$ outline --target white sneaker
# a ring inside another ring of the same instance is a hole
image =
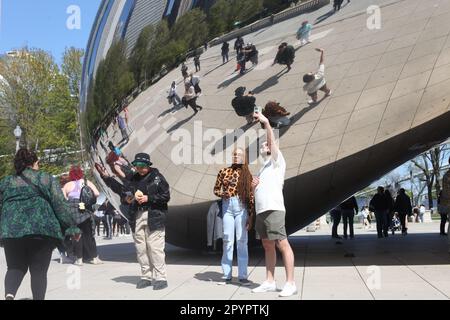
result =
[[[93,259],[88,261],[87,263],[91,264],[96,265],[104,264],[104,262],[97,257],[93,258]]]
[[[288,283],[286,283],[282,290],[279,294],[280,297],[287,297],[291,296],[295,294],[297,294],[297,289],[295,283],[294,284]]]
[[[74,265],[78,266],[82,266],[83,265],[83,261],[82,258],[78,258],[80,259],[76,259],[76,262],[75,260]]]
[[[252,292],[255,293],[272,292],[276,292],[277,290],[275,281],[273,282],[264,281],[261,285],[256,288],[253,289]]]

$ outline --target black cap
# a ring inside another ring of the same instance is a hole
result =
[[[150,155],[146,153],[139,153],[135,155],[135,158],[133,162],[131,163],[135,166],[139,164],[145,164],[150,167],[152,164],[152,162],[150,160]]]

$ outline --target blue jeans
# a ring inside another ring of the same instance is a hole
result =
[[[248,253],[248,233],[246,228],[247,218],[248,217],[246,208],[241,202],[238,197],[232,197],[232,198],[224,200],[222,204],[223,216],[223,255],[221,261],[224,277],[228,279],[232,279],[232,268],[233,254],[235,234],[236,234],[237,246],[238,274],[239,279],[247,279]]]

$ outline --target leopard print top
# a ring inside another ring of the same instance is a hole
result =
[[[227,191],[231,198],[232,197],[237,197],[238,195],[237,189],[240,176],[241,172],[241,168],[235,168],[231,166],[231,167],[224,168],[219,171],[215,185],[214,190],[214,194],[222,199]],[[254,207],[254,195],[252,190],[250,197],[250,208],[247,208],[249,215],[253,213]]]

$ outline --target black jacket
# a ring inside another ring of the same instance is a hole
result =
[[[275,62],[281,64],[292,64],[295,58],[295,50],[293,46],[289,45],[282,51],[278,51],[277,56],[276,54]]]
[[[371,210],[371,211],[377,211],[388,210],[392,207],[391,206],[388,198],[385,193],[381,194],[378,193],[374,195],[370,202],[369,206]]]
[[[394,207],[394,211],[398,212],[399,213],[405,213],[409,215],[413,214],[412,213],[412,208],[410,199],[408,195],[404,194],[399,194],[396,198]]]
[[[238,116],[246,116],[253,113],[256,103],[256,98],[252,96],[236,96],[232,101],[232,105],[235,111]]]
[[[340,209],[343,210],[355,210],[355,212],[358,212],[358,205],[355,197],[353,196],[348,199],[340,204]]]
[[[134,195],[136,191],[141,190],[143,194],[148,196],[150,202],[140,205],[134,200],[130,206],[129,217],[129,223],[133,232],[135,231],[136,217],[139,210],[148,210],[148,224],[150,231],[152,231],[165,228],[166,218],[168,207],[167,203],[170,201],[170,187],[163,175],[156,169],[154,167],[146,176],[142,177],[137,173],[131,177],[131,178],[126,184],[122,185],[113,178],[105,178],[105,183],[116,193],[120,195],[123,202],[128,192]]]

